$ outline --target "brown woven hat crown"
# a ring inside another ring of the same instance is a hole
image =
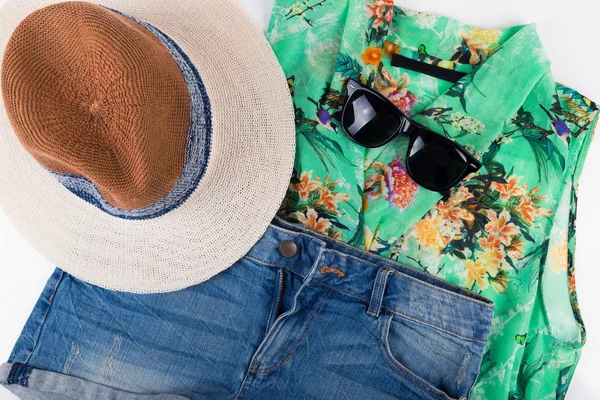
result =
[[[50,6],[30,14],[15,30],[6,48],[1,74],[2,93],[6,110],[15,132],[23,146],[42,165],[53,172],[81,176],[93,182],[107,202],[115,207],[127,210],[144,208],[163,198],[177,182],[183,170],[190,117],[190,101],[185,80],[179,67],[162,42],[149,30],[136,22],[105,8],[85,2],[69,2]]]

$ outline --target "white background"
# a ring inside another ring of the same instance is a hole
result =
[[[397,4],[413,9],[450,16],[483,28],[500,28],[517,24],[535,22],[553,65],[556,80],[580,91],[596,102],[600,102],[600,80],[598,76],[600,57],[598,22],[600,0],[397,0]],[[578,290],[584,318],[587,324],[589,339],[568,396],[568,400],[590,400],[600,398],[600,314],[597,309],[600,304],[600,270],[597,259],[600,250],[596,234],[600,225],[600,190],[598,186],[600,171],[600,138],[597,137],[592,146],[580,187],[580,200],[578,226],[577,269]],[[0,362],[7,360],[13,346],[53,267],[20,237],[0,211]],[[273,0],[236,0],[257,22],[264,30],[267,25]],[[0,389],[0,400],[14,399],[7,391]],[[6,1],[0,0],[0,6]],[[173,0],[173,7],[178,3]]]

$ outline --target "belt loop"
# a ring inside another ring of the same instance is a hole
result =
[[[387,283],[389,277],[394,271],[393,269],[385,268],[381,268],[378,272],[375,281],[367,313],[374,317],[379,317],[381,309]]]

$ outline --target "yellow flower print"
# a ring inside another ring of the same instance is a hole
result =
[[[373,233],[365,224],[364,229],[364,248],[366,251],[370,251],[375,252],[385,247],[385,246],[382,245],[376,240],[378,235]]]
[[[300,199],[306,201],[308,198],[311,192],[321,189],[320,177],[315,180],[311,180],[312,172],[314,171],[309,171],[301,173],[300,181],[299,183],[290,185],[290,189],[299,193]]]
[[[495,277],[501,269],[502,265],[504,261],[504,256],[502,252],[498,249],[487,249],[483,252],[479,251],[476,254],[477,259],[481,261],[487,272],[491,277]]]
[[[490,279],[491,284],[495,291],[502,294],[506,293],[506,292],[508,288],[508,284],[511,280],[508,278],[508,274],[507,272],[503,270],[494,277]]]
[[[459,35],[466,43],[470,50],[471,54],[470,64],[478,64],[482,61],[485,61],[499,45],[498,44],[501,32],[498,30],[483,30],[474,28],[468,32],[463,32]]]
[[[504,260],[504,256],[502,251],[496,248],[489,248],[484,251],[479,251],[475,253],[476,260],[466,260],[464,265],[467,272],[465,287],[472,287],[476,282],[480,290],[484,290],[489,287],[490,282],[495,290],[500,293],[505,293],[510,281],[507,271],[503,269]]]
[[[494,210],[487,210],[487,216],[490,222],[484,226],[487,233],[496,235],[504,245],[510,245],[514,236],[520,233],[520,228],[513,223],[509,223],[510,219],[510,214],[504,210],[498,216]]]
[[[557,242],[555,241],[551,242],[549,252],[548,261],[551,266],[556,272],[560,272],[568,270],[568,244],[566,231],[562,240]]]
[[[442,60],[438,62],[437,66],[441,68],[447,69],[454,70],[455,66],[455,63],[451,61],[443,60]]]
[[[496,182],[493,182],[490,187],[495,191],[499,192],[501,201],[506,202],[513,197],[520,197],[526,195],[526,186],[519,186],[518,184],[521,178],[520,176],[512,175],[507,179],[507,183],[504,184]]]
[[[444,237],[440,230],[439,218],[432,217],[428,217],[420,220],[414,227],[414,231],[420,246],[431,249],[437,253],[440,253],[447,245],[451,239]]]
[[[303,225],[312,230],[321,233],[326,234],[332,223],[326,218],[319,218],[317,212],[313,209],[309,208],[305,213],[299,212],[299,211],[295,213],[298,219]]]
[[[465,286],[471,288],[475,282],[481,290],[486,289],[489,285],[486,275],[487,271],[481,260],[474,261],[472,260],[466,260],[464,265],[467,272]]]
[[[362,55],[362,59],[366,64],[371,65],[378,66],[381,61],[382,57],[383,51],[381,48],[375,47],[368,47]]]

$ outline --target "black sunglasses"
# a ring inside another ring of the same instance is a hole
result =
[[[383,146],[400,134],[410,134],[410,140],[406,158],[406,163],[407,172],[416,183],[432,191],[444,192],[463,180],[466,176],[480,169],[482,165],[479,161],[453,141],[430,130],[412,121],[407,117],[389,100],[377,92],[365,87],[353,80],[349,80],[347,84],[348,96],[341,115],[341,124],[344,131],[349,138],[361,146],[372,148]]]

